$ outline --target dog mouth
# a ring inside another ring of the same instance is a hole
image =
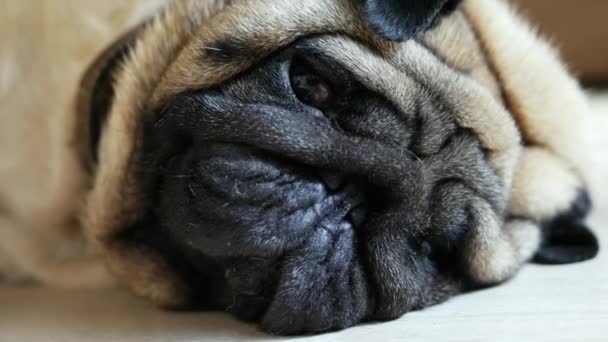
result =
[[[239,256],[244,254],[255,257],[272,257],[279,256],[298,247],[317,229],[332,229],[339,226],[350,230],[360,229],[365,223],[369,207],[369,191],[372,187],[362,179],[340,172],[317,169],[293,163],[251,148],[234,145],[215,145],[205,147],[196,152],[189,152],[181,159],[169,166],[161,188],[161,217],[165,218],[165,227],[171,228],[171,233],[207,255],[217,257]]]
[[[244,320],[259,320],[285,286],[324,283],[317,277],[335,277],[344,268],[350,272],[352,262],[360,263],[359,232],[365,225],[373,197],[372,186],[359,177],[341,172],[304,166],[252,148],[227,144],[215,144],[189,152],[169,163],[159,189],[161,194],[157,215],[163,228],[179,246],[204,261],[200,271],[217,293],[203,300],[214,302],[212,306],[226,310]],[[357,287],[364,285],[362,266],[358,265]],[[353,285],[346,282],[341,292],[351,292]],[[368,298],[367,290],[360,290],[362,297]],[[298,279],[286,280],[290,273]]]

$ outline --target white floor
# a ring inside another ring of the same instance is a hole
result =
[[[421,311],[408,314],[401,319],[393,322],[360,326],[336,333],[298,339],[316,341],[444,341],[567,342],[608,342],[608,99],[608,95],[593,95],[597,113],[597,143],[602,145],[593,165],[592,185],[595,191],[596,207],[591,223],[602,240],[603,249],[599,257],[592,261],[576,265],[545,267],[533,265],[526,266],[516,278],[502,286],[457,297],[444,304]],[[281,340],[259,333],[255,327],[240,323],[221,313],[209,314],[202,313],[190,314],[169,313],[156,310],[147,303],[128,294],[118,291],[68,292],[40,288],[14,289],[0,289],[0,341],[202,341]]]

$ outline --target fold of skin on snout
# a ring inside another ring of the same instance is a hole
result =
[[[220,96],[207,93],[185,98],[187,103],[181,103],[179,108],[167,108],[164,115],[160,120],[162,130],[172,126],[194,138],[196,144],[201,144],[222,142],[236,144],[243,144],[267,151],[276,153],[296,161],[322,169],[341,170],[347,164],[350,173],[365,176],[369,182],[395,194],[394,199],[401,197],[400,193],[408,192],[417,184],[421,175],[420,165],[410,152],[369,139],[347,135],[332,128],[325,118],[310,118],[298,113],[273,106],[255,105],[233,102]]]

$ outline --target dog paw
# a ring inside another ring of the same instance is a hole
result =
[[[595,257],[599,250],[599,243],[595,235],[586,225],[585,219],[591,208],[591,199],[586,191],[580,191],[570,208],[557,216],[541,224],[541,229],[543,237],[541,246],[534,257],[533,261],[542,264],[563,264],[579,262],[591,259]]]

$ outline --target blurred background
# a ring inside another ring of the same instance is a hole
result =
[[[608,86],[608,0],[579,0],[575,1],[537,0],[514,0],[521,12],[535,24],[543,35],[548,38],[558,47],[571,70],[585,83],[589,85],[601,85]]]

